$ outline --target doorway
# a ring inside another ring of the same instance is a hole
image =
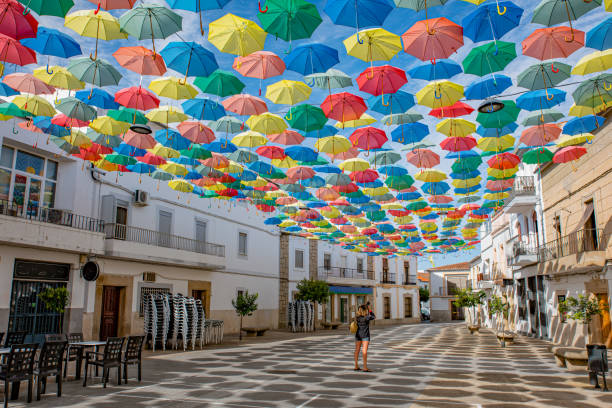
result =
[[[207,292],[206,290],[198,289],[194,289],[191,296],[195,299],[199,299],[201,301],[205,314],[205,318],[210,318],[210,317],[207,310]]]
[[[386,319],[391,319],[391,298],[390,296],[386,296],[384,297],[383,298],[383,318]]]
[[[598,293],[596,295],[602,314],[598,316],[599,320],[599,327],[601,331],[601,339],[594,338],[595,342],[601,341],[605,344],[607,348],[612,348],[612,331],[610,315],[610,309],[608,301],[608,293]]]
[[[340,321],[345,324],[348,320],[348,316],[347,318],[348,312],[348,299],[344,297],[340,299]]]
[[[100,330],[100,340],[104,341],[109,337],[117,337],[118,333],[119,312],[120,300],[120,293],[121,287],[111,286],[103,286],[102,304],[102,308]]]
[[[462,307],[457,307],[452,300],[451,302],[450,300],[451,314],[451,320],[464,320],[464,316],[463,309]]]

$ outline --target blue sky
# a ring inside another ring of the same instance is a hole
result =
[[[319,41],[335,48],[339,51],[340,63],[334,67],[355,78],[370,64],[348,55],[342,41],[356,32],[354,28],[334,25],[324,11],[326,0],[312,0],[320,12],[323,22],[314,32],[311,38],[292,42],[294,46]],[[540,61],[533,58],[520,55],[520,42],[541,25],[529,23],[537,3],[533,1],[519,0],[513,2],[525,10],[519,26],[500,39],[517,43],[517,58],[508,66],[503,74],[510,76],[515,83],[517,74],[529,66]],[[235,56],[220,52],[200,34],[198,14],[175,9],[183,18],[183,31],[179,34],[185,40],[198,42],[214,53],[221,69],[230,71]],[[151,40],[138,41],[130,37],[128,40],[100,41],[99,55],[119,68],[124,77],[118,87],[108,89],[114,92],[121,88],[137,85],[140,80],[139,75],[119,67],[111,54],[120,46],[142,45],[151,49]],[[228,13],[232,13],[259,23],[257,0],[232,0],[221,10],[206,11],[203,17],[207,36],[209,23]],[[416,22],[425,18],[425,11],[417,12],[409,9],[397,8],[390,13],[384,24],[385,29],[400,36]],[[443,16],[460,25],[466,15],[477,7],[473,4],[457,0],[450,0],[445,6],[429,8],[429,18]],[[94,48],[95,39],[80,37],[72,31],[63,27],[63,20],[55,17],[39,17],[40,25],[56,28],[74,37],[81,43],[84,55]],[[582,16],[578,21],[573,23],[575,28],[586,31],[610,16],[600,7]],[[415,110],[423,114],[425,118],[422,122],[428,124],[431,134],[424,140],[436,145],[446,137],[435,132],[435,125],[439,120],[428,116],[429,109],[415,104]],[[477,254],[477,249],[460,254],[440,255],[433,256],[436,266],[443,264],[469,260]],[[401,50],[388,64],[407,70],[422,62]],[[265,50],[276,52],[282,58],[290,46],[287,42],[268,34]],[[460,63],[474,46],[466,36],[464,45],[450,58]],[[236,75],[247,85],[244,92],[257,95],[260,81]],[[425,86],[427,82],[410,78],[402,90],[413,93]],[[574,65],[578,59],[595,50],[582,48],[562,62]],[[327,95],[327,91],[314,89],[308,103],[319,105]],[[478,78],[474,75],[460,74],[450,80],[465,86]],[[575,86],[560,87],[568,93],[567,102],[556,108],[566,115],[572,102],[570,95]],[[85,0],[75,0],[75,6],[71,11],[96,8],[94,4]],[[276,105],[266,100],[270,111],[274,113],[285,113],[289,107]],[[172,35],[168,39],[155,41],[158,53],[169,41],[180,41],[176,35]],[[285,71],[282,79],[302,80],[302,75],[291,71]],[[444,159],[438,169],[450,173],[451,160]],[[361,95],[365,99],[370,96],[359,91],[354,80],[355,87],[343,90]],[[418,170],[403,160],[397,164],[407,168],[412,175]],[[282,78],[281,77],[264,80],[263,95],[267,86]],[[399,150],[403,145],[389,142],[385,147]],[[51,64],[67,65],[67,61],[52,58]],[[524,90],[513,86],[504,93],[511,94]],[[156,78],[150,77],[141,79],[144,86]],[[163,104],[179,105],[176,101],[162,100]],[[339,133],[348,137],[353,129],[347,129]],[[434,150],[444,157],[446,152],[436,146]],[[391,128],[377,124],[383,129],[390,135]],[[529,112],[522,112],[518,119],[519,123]],[[111,13],[118,17],[124,10],[116,10]],[[39,57],[40,64],[46,63],[47,57]],[[178,73],[169,70],[168,74],[181,77]],[[429,264],[426,257],[421,259],[421,264]],[[519,127],[516,134],[517,140],[523,127]],[[378,119],[381,115],[367,111]],[[157,4],[166,5],[163,1],[152,1]],[[313,145],[314,140],[307,140],[306,144]],[[466,119],[475,120],[475,113]],[[567,82],[574,82],[577,78],[570,78]],[[35,67],[24,67],[27,72]],[[387,64],[376,61],[375,65]],[[471,105],[477,107],[475,100]]]

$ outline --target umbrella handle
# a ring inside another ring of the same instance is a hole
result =
[[[612,84],[606,84],[605,80],[603,83],[604,90],[608,91],[612,90]],[[596,123],[598,123],[597,120]]]
[[[574,33],[572,29],[571,36],[569,38],[566,36],[564,36],[564,41],[570,43],[574,41]]]
[[[261,1],[258,1],[259,12],[263,14],[267,13],[268,9],[268,6],[266,5],[265,9],[262,9],[261,6]]]
[[[185,84],[186,86],[186,78],[182,79],[178,79],[178,82],[179,84],[184,86]]]
[[[430,59],[430,63],[433,65],[435,65],[437,62],[435,56],[434,58]]]
[[[554,98],[554,94],[550,94],[549,95],[548,90],[546,87],[545,91],[546,95],[546,99],[549,101],[553,100]]]
[[[49,69],[49,64],[47,64],[46,69],[47,74],[51,75],[51,73],[52,75],[54,71]]]
[[[90,92],[88,96],[88,100],[90,100],[92,98],[93,92],[93,87],[92,87]]]
[[[503,6],[503,13],[500,9],[499,3],[497,3],[497,12],[499,16],[504,15],[507,11],[507,7],[505,6]]]
[[[437,99],[441,99],[442,95],[442,93],[439,93],[438,95],[438,90],[436,90],[438,89],[434,90],[434,98]]]
[[[384,94],[380,95],[382,96],[381,101],[382,105],[386,107],[390,105],[390,103],[389,99],[385,105],[384,96]]]
[[[102,2],[98,1],[97,8],[94,12],[94,13],[96,16],[99,12],[101,7],[101,3]]]
[[[15,127],[13,123],[12,133],[14,134],[18,134],[19,132]]]
[[[552,63],[551,64],[551,70],[553,73],[557,73],[559,72],[559,68],[555,68],[554,66],[554,62]]]

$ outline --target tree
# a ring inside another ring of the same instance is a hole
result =
[[[424,303],[428,301],[430,295],[429,290],[430,289],[421,287],[419,288],[419,292],[420,302]]]
[[[66,287],[56,287],[58,288],[48,287],[46,288],[38,294],[38,298],[43,302],[46,308],[50,310],[59,314],[58,329],[58,333],[62,333],[63,324],[63,320],[65,309],[69,302],[70,294]]]
[[[587,326],[588,340],[591,341],[590,322],[595,315],[601,315],[603,311],[597,299],[595,298],[591,299],[587,296],[581,294],[577,296],[579,298],[569,297],[559,304],[559,309],[567,313],[567,315],[570,319],[579,321]]]
[[[475,292],[470,289],[465,289],[457,289],[456,292],[457,300],[452,303],[457,307],[465,307],[471,310],[473,319],[472,322],[475,326],[477,321],[476,310],[478,305],[482,305],[486,296],[486,292],[482,291]]]
[[[501,296],[493,295],[490,300],[489,305],[489,310],[496,318],[496,335],[499,331],[499,324],[501,319],[502,326],[502,330],[504,330],[505,322],[507,321],[509,314],[509,305],[504,300]]]
[[[236,299],[232,301],[232,305],[240,317],[240,328],[239,339],[242,340],[242,334],[243,316],[251,316],[253,312],[257,310],[257,305],[256,301],[258,297],[258,293],[250,294],[247,291],[243,293],[239,293]]]
[[[295,298],[298,300],[315,302],[321,304],[325,304],[330,296],[329,287],[325,281],[309,279],[304,279],[297,283],[297,288],[298,292]]]

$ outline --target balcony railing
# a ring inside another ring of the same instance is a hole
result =
[[[413,275],[405,275],[403,283],[403,285],[417,285],[417,277]]]
[[[148,245],[170,248],[220,257],[225,257],[225,246],[179,236],[163,233],[162,232],[119,224],[106,224],[105,229],[107,239],[115,239],[141,243]]]
[[[341,278],[352,279],[367,279],[367,271],[365,270],[354,269],[342,267],[327,267],[323,266],[319,267],[318,276],[325,277]]]
[[[64,210],[45,207],[41,207],[32,205],[26,206],[20,205],[10,201],[4,200],[0,200],[0,214],[15,217],[41,222],[65,226],[76,229],[94,232],[104,232],[104,222],[101,220],[85,216],[74,214]]]
[[[381,276],[381,283],[388,284],[395,284],[396,282],[396,278],[395,273],[389,273],[383,272]]]
[[[535,181],[533,176],[516,176],[514,182],[512,191],[512,195],[535,195]]]
[[[569,234],[547,243],[539,248],[538,253],[538,258],[539,262],[544,262],[570,255],[593,251],[602,251],[606,249],[605,236],[603,230],[595,229],[583,229]]]

